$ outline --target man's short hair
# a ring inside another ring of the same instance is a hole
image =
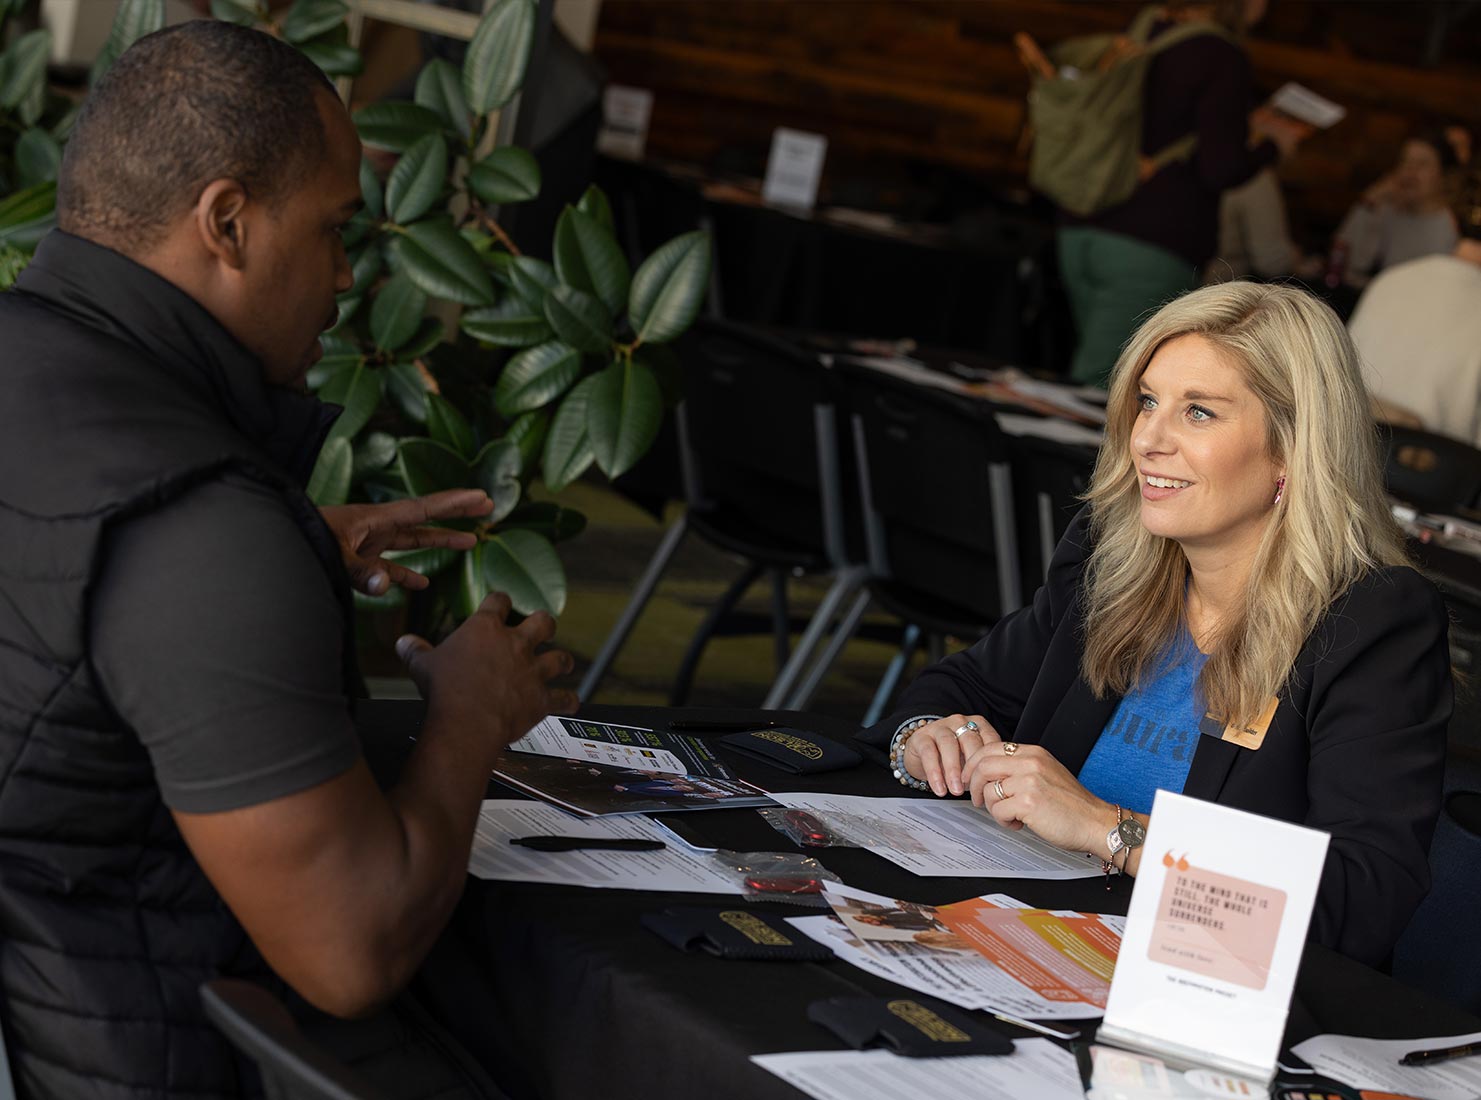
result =
[[[265,33],[221,21],[194,20],[145,36],[121,55],[88,97],[68,144],[59,173],[57,203],[58,225],[64,230],[128,252],[153,245],[165,229],[196,202],[203,188],[215,179],[230,178],[240,183],[252,198],[271,203],[306,177],[322,156],[326,137],[315,95],[334,88],[318,67],[294,48]]]

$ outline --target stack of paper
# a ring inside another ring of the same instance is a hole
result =
[[[752,1056],[752,1061],[818,1100],[901,1100],[910,1096],[940,1100],[1084,1100],[1075,1056],[1045,1039],[1016,1040],[1014,1054],[999,1057],[983,1056],[904,1058],[884,1050],[803,1052]]]
[[[1399,1060],[1410,1052],[1450,1048],[1481,1043],[1481,1033],[1448,1037],[1395,1040],[1380,1040],[1330,1034],[1316,1036],[1295,1046],[1292,1050],[1322,1075],[1362,1090],[1437,1100],[1472,1100],[1481,1095],[1481,1054],[1439,1062],[1426,1066],[1403,1066]]]

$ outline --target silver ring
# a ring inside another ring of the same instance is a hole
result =
[[[1003,800],[1007,797],[1003,789],[1000,778],[993,781],[993,786],[994,792],[998,800]]]
[[[1004,755],[1013,756],[1018,751],[1019,747],[1018,743],[1014,742],[1006,742],[1003,746]]]
[[[955,736],[959,738],[968,732],[976,732],[979,728],[974,721],[969,720],[953,731]]]

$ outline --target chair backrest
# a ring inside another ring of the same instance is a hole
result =
[[[714,515],[745,528],[751,541],[810,552],[838,566],[846,559],[836,420],[828,378],[817,357],[795,346],[733,322],[703,317],[675,346],[682,363],[684,399],[679,412],[680,457],[684,467],[686,499],[696,516]]]
[[[988,406],[840,360],[835,368],[852,428],[870,564],[877,577],[889,580],[895,593],[910,592],[961,610],[961,621],[988,624],[1023,604],[1013,496],[1005,439]]]
[[[201,998],[207,1016],[229,1041],[258,1066],[268,1100],[378,1100],[382,1095],[353,1072],[304,1038],[282,1003],[268,991],[253,983],[234,979],[216,979],[201,985]]]
[[[1024,588],[1026,594],[1034,592],[1046,579],[1050,562],[1060,539],[1078,511],[1084,506],[1082,495],[1088,487],[1097,454],[1096,449],[1088,444],[1069,443],[1028,435],[1010,436],[1007,441],[1012,474]]]
[[[1386,446],[1385,480],[1390,494],[1430,510],[1451,512],[1458,508],[1475,508],[1481,494],[1481,450],[1462,441],[1419,429],[1381,424],[1380,431]]]
[[[1481,1013],[1481,938],[1476,935],[1476,913],[1481,910],[1481,790],[1453,789],[1447,794],[1430,852],[1432,887],[1394,950],[1393,973],[1396,978],[1474,1013]]]

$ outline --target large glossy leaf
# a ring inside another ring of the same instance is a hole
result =
[[[435,317],[424,317],[416,332],[408,343],[398,349],[398,358],[405,360],[412,360],[423,357],[432,351],[444,339],[445,329],[443,322]]]
[[[380,373],[364,362],[334,374],[318,391],[317,396],[322,400],[343,406],[343,410],[330,430],[330,438],[340,437],[352,439],[369,420],[380,402],[382,394],[382,381]]]
[[[353,463],[352,447],[348,439],[342,436],[331,436],[321,450],[307,487],[307,493],[314,502],[321,507],[343,504],[348,499]]]
[[[505,146],[494,150],[470,169],[468,180],[470,188],[479,199],[488,205],[500,205],[528,201],[538,196],[541,184],[540,165],[529,152],[514,146]]]
[[[343,331],[347,332],[349,323],[359,310],[364,300],[364,295],[351,293],[337,297],[337,315],[332,331],[337,333]]]
[[[483,306],[492,304],[494,296],[492,280],[473,248],[447,220],[429,219],[414,223],[395,239],[393,247],[405,271],[428,294],[464,305]]]
[[[64,143],[69,139],[81,112],[82,104],[74,104],[50,124],[49,131],[54,138],[60,143]]]
[[[353,476],[358,479],[372,472],[384,469],[394,461],[398,452],[397,438],[386,432],[377,431],[369,433],[354,446]]]
[[[382,286],[371,307],[370,323],[371,335],[378,348],[388,351],[395,351],[411,339],[420,325],[427,303],[427,294],[404,271],[395,275]]]
[[[602,353],[608,351],[611,341],[612,318],[603,303],[593,295],[569,286],[558,286],[546,295],[544,313],[559,339],[585,352]]]
[[[545,441],[542,463],[542,474],[547,487],[553,492],[559,492],[583,473],[595,461],[587,425],[588,398],[596,376],[591,376],[578,383],[565,397],[555,415]]]
[[[560,284],[554,269],[550,263],[533,257],[523,256],[515,258],[508,270],[514,290],[526,303],[543,314],[546,294]]]
[[[593,184],[587,186],[575,208],[596,220],[610,233],[615,235],[615,220],[608,198],[600,188]]]
[[[473,457],[474,443],[473,431],[466,418],[453,404],[439,394],[428,393],[427,398],[428,409],[427,428],[432,439],[445,445],[467,461]]]
[[[521,494],[520,476],[522,471],[523,459],[519,446],[511,440],[503,439],[490,442],[480,451],[473,464],[476,485],[484,489],[494,503],[494,509],[486,519],[491,524],[500,522],[511,513],[519,502]]]
[[[539,459],[548,433],[552,415],[546,408],[533,410],[518,417],[512,422],[505,436],[519,447],[522,457],[521,474],[526,475],[532,472],[536,463]]]
[[[281,36],[290,43],[299,46],[324,33],[344,24],[350,8],[340,0],[295,0],[281,24]]]
[[[494,307],[464,312],[460,322],[462,331],[484,343],[507,347],[529,347],[551,339],[553,332],[543,313],[534,310],[517,295],[511,295]]]
[[[494,389],[495,402],[500,412],[510,418],[548,404],[572,385],[581,376],[581,352],[559,341],[551,341],[518,353],[509,360],[500,375]]]
[[[46,130],[34,127],[25,131],[17,141],[14,148],[15,171],[18,184],[24,188],[55,180],[61,159],[61,146]]]
[[[675,238],[663,245],[645,260],[633,277],[629,296],[628,319],[640,341],[647,343],[663,343],[675,338],[692,324],[708,289],[711,250],[709,234],[695,230]]]
[[[22,100],[17,109],[16,114],[21,125],[25,127],[34,127],[39,125],[46,107],[47,91],[44,83],[37,83]]]
[[[90,82],[95,84],[125,50],[141,37],[163,28],[165,21],[165,11],[164,0],[121,0],[109,36],[90,73]]]
[[[20,37],[5,51],[0,90],[0,107],[13,110],[38,87],[44,87],[47,60],[50,51],[51,35],[45,29],[32,31]]]
[[[242,26],[253,27],[259,22],[256,5],[252,3],[239,3],[234,0],[211,0],[210,11],[213,18]]]
[[[357,250],[350,259],[352,269],[353,281],[352,288],[340,297],[363,296],[382,270],[383,262],[381,250],[376,243],[370,243]]]
[[[428,405],[427,400],[429,393],[424,376],[415,364],[410,362],[397,362],[386,367],[386,392],[408,418],[418,423],[425,423],[428,416]]]
[[[336,30],[328,34],[300,44],[298,49],[327,75],[332,77],[360,75],[364,68],[364,58],[358,50],[342,39],[342,34]]]
[[[515,529],[495,534],[483,547],[482,573],[490,588],[507,593],[515,610],[526,616],[544,609],[557,617],[564,611],[567,594],[566,576],[559,557],[549,540],[532,530]]]
[[[470,109],[477,115],[484,115],[502,106],[514,97],[524,80],[534,34],[537,8],[533,0],[500,0],[482,18],[468,47],[462,75],[463,90]]]
[[[386,552],[385,558],[424,576],[434,576],[445,569],[460,557],[460,551],[444,547],[424,547],[410,550]]]
[[[442,132],[443,124],[440,116],[424,107],[412,103],[387,101],[371,104],[355,112],[354,121],[363,143],[400,153],[424,137]]]
[[[642,363],[618,361],[595,375],[587,406],[587,423],[592,449],[599,466],[609,478],[616,478],[633,466],[650,447],[661,426],[663,407],[662,393],[652,371]]]
[[[421,496],[447,489],[467,487],[471,479],[468,464],[457,452],[444,444],[428,438],[414,437],[400,440],[397,466],[408,491],[412,496]]]
[[[440,134],[433,134],[418,140],[407,149],[391,171],[386,187],[386,205],[388,215],[393,222],[406,225],[423,216],[440,197],[447,176],[448,156],[446,143]]]
[[[462,88],[460,71],[445,59],[436,58],[424,65],[416,81],[414,99],[416,103],[438,114],[444,122],[466,140],[471,134],[470,113]]]
[[[558,220],[555,233],[554,258],[557,276],[563,284],[595,295],[606,307],[608,312],[615,315],[626,304],[631,277],[627,261],[611,232],[595,217],[568,205]]]
[[[460,618],[467,618],[476,612],[489,591],[488,584],[484,576],[483,563],[484,544],[480,543],[461,557],[458,573],[459,582],[455,594],[455,613]]]
[[[372,163],[368,158],[362,157],[359,172],[359,179],[362,197],[365,203],[364,211],[377,220],[383,217],[385,212],[384,189]]]
[[[24,251],[32,250],[39,241],[55,224],[55,183],[46,182],[16,193],[0,201],[0,244]]]
[[[587,525],[586,517],[581,513],[549,501],[525,502],[503,521],[505,531],[518,528],[533,530],[554,542],[569,539],[581,533]]]

